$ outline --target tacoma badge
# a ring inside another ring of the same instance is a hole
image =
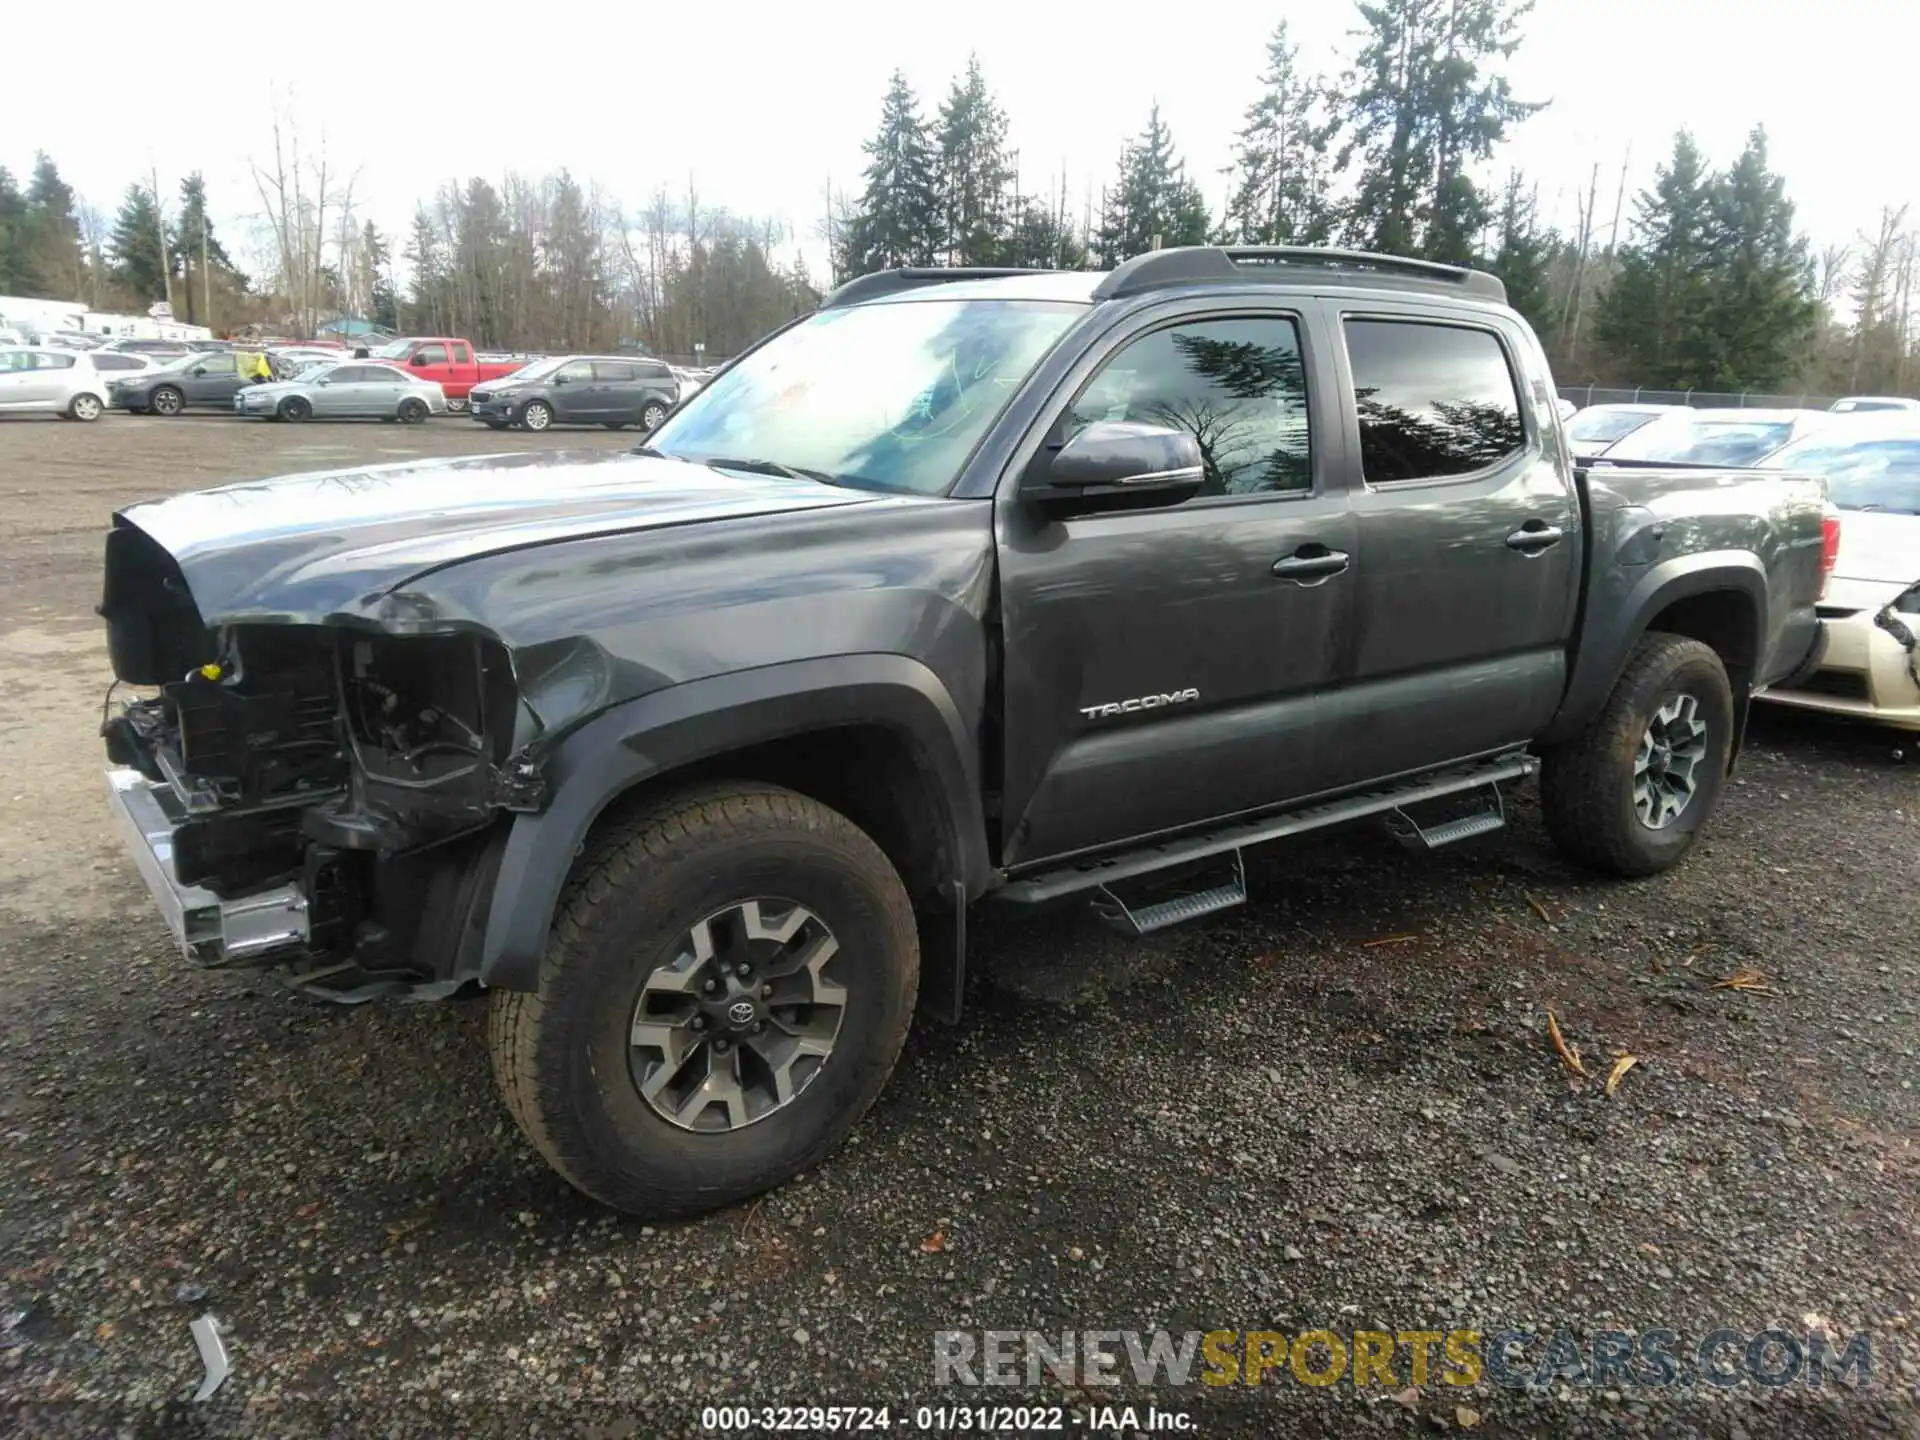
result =
[[[1197,688],[1188,688],[1176,692],[1147,695],[1118,702],[1082,707],[1079,712],[1088,719],[1108,718],[1120,715],[1198,701],[1200,697]]]

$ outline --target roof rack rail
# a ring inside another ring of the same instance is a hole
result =
[[[1028,268],[1006,267],[901,267],[859,276],[841,285],[823,298],[817,308],[823,310],[867,301],[886,295],[934,284],[1036,275],[1046,272]]]
[[[1108,274],[1093,291],[1094,300],[1121,298],[1179,285],[1272,280],[1277,270],[1320,271],[1337,278],[1356,275],[1373,282],[1431,291],[1452,291],[1504,303],[1507,295],[1500,279],[1487,272],[1435,262],[1345,249],[1297,246],[1188,246],[1152,251],[1130,258]]]

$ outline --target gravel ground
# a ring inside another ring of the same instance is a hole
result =
[[[1187,1412],[1199,1434],[1916,1434],[1916,1051],[1915,860],[1920,851],[1920,763],[1899,736],[1763,713],[1710,838],[1677,873],[1629,886],[1594,882],[1553,858],[1526,793],[1511,831],[1432,856],[1410,857],[1368,829],[1250,855],[1248,907],[1144,942],[1121,941],[1077,910],[977,925],[965,1023],[917,1031],[888,1092],[848,1146],[818,1171],[753,1205],[676,1227],[617,1220],[571,1192],[523,1144],[491,1092],[478,1006],[317,1008],[256,977],[194,973],[177,961],[99,813],[95,724],[108,673],[94,620],[100,534],[116,504],[224,479],[425,453],[633,443],[604,433],[496,437],[464,422],[289,428],[113,417],[94,426],[0,422],[0,805],[0,1415],[16,1433],[655,1436],[695,1431],[702,1404],[949,1405],[1024,1399],[1063,1404],[1070,1432],[1107,1402]],[[1370,1387],[1008,1392],[934,1386],[931,1336],[941,1329],[1648,1330],[1807,1328],[1875,1334],[1871,1383],[1784,1388]],[[209,1312],[228,1329],[234,1375],[204,1406],[189,1320]],[[1549,1006],[1590,1077],[1570,1077],[1546,1033]],[[1744,967],[1767,977],[1765,993],[1715,986]],[[1599,1083],[1621,1053],[1639,1059],[1610,1098]]]

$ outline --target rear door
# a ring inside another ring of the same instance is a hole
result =
[[[638,362],[595,360],[594,364],[595,382],[599,392],[596,418],[604,423],[631,423],[638,420],[642,385]]]
[[[1560,457],[1559,429],[1533,341],[1509,316],[1469,309],[1436,315],[1434,307],[1338,301],[1339,361],[1347,395],[1347,440],[1361,463],[1352,503],[1366,565],[1353,584],[1356,647],[1351,682],[1329,701],[1343,743],[1328,756],[1328,777],[1335,784],[1354,783],[1525,743],[1537,735],[1560,703],[1581,575],[1581,518]]]
[[[1200,441],[1208,476],[1203,494],[1174,507],[1058,518],[1018,499],[1010,475],[995,506],[1004,647],[1002,858],[1011,865],[1034,862],[1271,805],[1321,789],[1326,750],[1320,694],[1338,681],[1350,643],[1356,559],[1353,519],[1341,477],[1343,445],[1326,352],[1329,342],[1315,309],[1246,297],[1183,313],[1178,303],[1157,307],[1097,344],[1077,363],[1047,419],[1038,459],[1094,419],[1122,419],[1190,429]]]

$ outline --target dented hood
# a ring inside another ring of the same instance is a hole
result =
[[[115,516],[116,525],[138,528],[165,549],[179,566],[202,620],[209,624],[255,621],[311,622],[372,609],[384,594],[425,572],[479,556],[573,538],[873,502],[877,496],[814,482],[734,472],[671,459],[612,452],[536,452],[393,464],[241,483],[129,507]]]

